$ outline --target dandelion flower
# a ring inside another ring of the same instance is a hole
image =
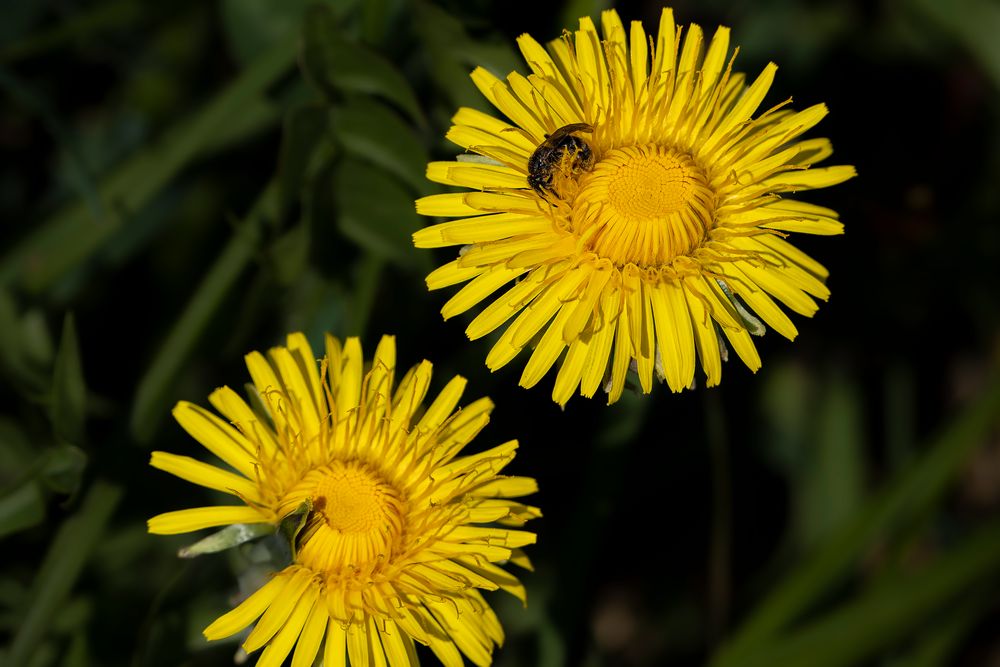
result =
[[[771,62],[753,82],[732,69],[728,28],[720,27],[705,49],[702,28],[692,24],[684,34],[665,8],[655,40],[635,21],[626,29],[615,10],[602,12],[602,39],[590,18],[544,48],[527,34],[517,40],[531,73],[499,79],[480,66],[470,75],[481,92],[511,122],[468,108],[460,108],[446,137],[469,152],[453,162],[430,162],[426,173],[430,180],[473,190],[423,197],[416,208],[423,215],[461,218],[430,226],[413,235],[417,248],[463,246],[457,258],[427,276],[430,290],[466,283],[441,309],[446,320],[489,300],[465,330],[473,340],[507,325],[485,360],[491,371],[506,365],[525,347],[534,346],[519,383],[533,387],[561,359],[552,398],[564,405],[576,390],[590,398],[602,386],[611,404],[621,396],[629,369],[635,369],[642,392],[650,393],[655,376],[676,393],[692,385],[699,361],[709,387],[720,383],[722,363],[731,347],[753,372],[762,364],[750,334],[762,334],[765,324],[791,340],[798,331],[781,307],[811,317],[828,294],[825,268],[786,240],[790,233],[831,235],[843,233],[836,211],[785,197],[787,193],[839,184],[855,175],[853,166],[812,167],[833,153],[827,138],[800,139],[828,113],[823,103],[793,112],[786,101],[759,113],[777,68]]]
[[[535,534],[517,528],[541,513],[512,499],[536,491],[535,480],[498,474],[515,457],[516,440],[473,455],[458,455],[487,423],[493,404],[484,397],[455,412],[466,382],[454,377],[425,411],[420,409],[431,379],[431,364],[426,361],[408,371],[395,388],[395,339],[383,337],[366,374],[359,340],[326,337],[326,357],[318,364],[303,334],[292,334],[285,345],[245,357],[260,405],[257,411],[226,386],[215,391],[208,399],[225,420],[196,405],[181,401],[173,412],[181,427],[233,470],[164,452],[153,452],[151,465],[191,482],[236,496],[237,505],[194,508],[161,514],[148,520],[151,533],[171,534],[230,524],[278,524],[299,512],[302,520],[292,539],[293,560],[246,600],[204,629],[207,639],[222,639],[257,623],[242,645],[248,653],[263,648],[257,666],[280,666],[291,653],[293,667],[311,666],[320,654],[326,667],[348,664],[398,667],[418,664],[415,642],[428,646],[445,665],[461,667],[464,655],[476,665],[490,665],[493,648],[504,640],[501,625],[479,590],[503,589],[523,600],[526,593],[517,578],[498,565],[507,561],[531,567],[520,548],[535,541]]]

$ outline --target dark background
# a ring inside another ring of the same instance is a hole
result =
[[[6,0],[0,22],[0,310],[0,640],[10,665],[230,665],[236,642],[206,644],[199,631],[226,609],[257,555],[251,547],[182,562],[175,551],[195,538],[147,536],[144,519],[159,512],[213,502],[210,493],[147,467],[151,449],[208,457],[169,417],[170,405],[182,398],[204,404],[213,387],[248,382],[242,354],[279,343],[288,331],[360,335],[370,355],[381,333],[396,333],[401,366],[433,360],[438,390],[455,373],[469,377],[468,399],[488,394],[497,404],[493,422],[473,445],[484,448],[515,437],[523,443],[513,471],[539,478],[541,508],[527,610],[503,593],[491,596],[509,636],[496,665],[878,665],[1000,665],[1000,470],[997,279],[1000,256],[1000,107],[1000,7],[986,0],[674,2],[677,22],[732,26],[738,68],[753,78],[770,59],[781,68],[764,108],[792,95],[796,109],[826,101],[832,112],[809,136],[829,136],[836,150],[832,163],[857,165],[856,180],[800,197],[840,211],[846,235],[793,240],[829,268],[832,297],[812,320],[792,316],[801,334],[793,344],[772,332],[757,342],[765,365],[755,376],[735,360],[725,365],[722,387],[671,395],[665,385],[609,407],[576,396],[563,411],[548,398],[554,373],[529,392],[515,386],[527,354],[492,376],[482,364],[491,341],[466,341],[463,321],[442,322],[437,312],[454,289],[428,294],[422,277],[455,252],[413,250],[408,236],[427,222],[413,211],[413,198],[440,190],[423,179],[424,164],[459,152],[442,138],[458,105],[486,106],[466,75],[478,63],[501,75],[524,68],[513,46],[522,31],[544,42],[604,7],[601,2],[300,1],[236,0],[167,3]],[[617,6],[624,20],[641,19],[654,32],[661,5],[628,1]]]

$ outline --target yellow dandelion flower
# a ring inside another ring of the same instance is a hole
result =
[[[420,409],[431,381],[431,364],[426,361],[408,371],[395,388],[395,342],[391,336],[381,339],[369,372],[365,373],[359,340],[326,337],[326,357],[318,364],[303,334],[292,334],[284,346],[245,357],[261,406],[256,411],[227,386],[216,390],[208,400],[225,419],[191,403],[180,402],[173,412],[180,426],[233,470],[164,452],[153,452],[151,465],[196,484],[234,495],[240,504],[188,509],[162,514],[148,520],[150,533],[171,534],[230,524],[279,524],[288,517],[302,516],[293,538],[293,561],[238,606],[209,625],[203,633],[211,641],[232,635],[257,622],[242,645],[248,653],[263,648],[257,667],[280,666],[293,650],[292,667],[311,666],[319,654],[327,665],[414,665],[418,662],[414,641],[428,646],[444,665],[461,667],[464,655],[476,665],[490,665],[493,648],[504,641],[501,624],[479,591],[502,589],[525,601],[525,590],[517,578],[498,565],[506,562],[531,567],[520,548],[535,542],[535,534],[518,528],[541,512],[511,499],[536,491],[534,479],[498,474],[515,457],[516,440],[473,455],[458,455],[487,423],[493,404],[484,397],[456,411],[466,380],[455,376],[426,409]]]
[[[823,103],[795,112],[784,102],[757,114],[778,68],[771,62],[753,82],[732,69],[728,28],[720,27],[705,49],[702,28],[691,24],[683,38],[670,9],[664,9],[655,42],[635,20],[627,30],[614,10],[601,14],[603,40],[589,17],[580,19],[580,29],[550,43],[547,50],[527,34],[517,40],[532,74],[510,73],[504,81],[480,67],[470,75],[481,92],[511,123],[466,107],[459,110],[446,137],[473,154],[427,165],[429,180],[475,190],[424,197],[416,202],[419,214],[462,218],[427,227],[413,235],[417,248],[464,246],[456,259],[427,276],[430,290],[468,282],[441,309],[446,320],[490,299],[465,330],[470,339],[481,338],[511,321],[485,359],[491,371],[506,365],[526,346],[535,346],[519,382],[531,388],[562,358],[552,398],[563,405],[577,389],[588,398],[603,386],[612,404],[621,394],[631,367],[644,393],[650,393],[655,375],[677,393],[693,384],[698,361],[710,387],[719,383],[729,345],[753,372],[762,364],[750,335],[763,333],[763,322],[791,340],[798,330],[778,304],[807,317],[817,311],[816,299],[828,299],[825,268],[784,239],[792,232],[827,235],[843,233],[836,211],[784,197],[787,193],[835,185],[856,175],[853,166],[812,167],[833,153],[827,138],[799,139],[828,113]]]

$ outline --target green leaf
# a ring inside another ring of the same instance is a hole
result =
[[[359,158],[370,161],[397,176],[411,186],[414,193],[420,194],[426,191],[428,184],[424,176],[428,158],[427,152],[412,128],[408,125],[394,112],[383,105],[363,97],[352,97],[346,103],[335,108],[333,129],[337,138],[346,151]]]
[[[310,514],[313,510],[312,498],[306,498],[296,509],[281,519],[279,526],[279,532],[287,541],[292,559],[294,561],[298,546],[298,536],[306,525]]]
[[[97,481],[89,490],[80,509],[62,524],[51,542],[44,559],[32,584],[29,607],[24,611],[21,623],[14,635],[6,656],[7,665],[24,665],[45,637],[51,619],[67,598],[89,557],[102,536],[121,495],[121,489],[102,481]]]
[[[48,370],[33,362],[33,346],[25,341],[26,327],[18,312],[17,305],[8,291],[0,287],[0,369],[10,380],[34,392],[44,393],[47,389],[49,379]]]
[[[276,530],[272,524],[236,524],[228,526],[204,538],[193,544],[179,550],[177,555],[181,558],[190,558],[209,553],[215,553],[231,548],[260,537],[273,534]]]
[[[812,434],[808,468],[798,488],[796,507],[796,527],[799,543],[809,551],[855,514],[863,501],[864,483],[865,422],[860,397],[860,388],[838,371],[832,371],[823,383],[823,393],[818,404],[818,413],[812,423]]]
[[[51,417],[56,434],[68,443],[79,444],[83,443],[86,402],[86,391],[74,318],[72,313],[67,313],[64,319],[62,335],[54,366],[52,388]]]
[[[77,447],[70,445],[61,445],[45,451],[41,474],[41,478],[49,488],[58,493],[71,495],[76,492],[80,484],[83,472],[85,471],[88,458],[84,451]]]
[[[954,0],[950,2],[940,2],[940,0],[913,0],[912,6],[923,12],[936,27],[943,28],[953,34],[967,50],[979,60],[984,70],[993,81],[994,86],[1000,87],[1000,40],[996,39],[997,31],[1000,26],[1000,6],[990,0]]]
[[[474,67],[482,66],[502,78],[521,67],[523,63],[515,53],[508,40],[504,38],[492,43],[469,37],[460,21],[445,10],[428,2],[421,1],[415,3],[414,25],[420,36],[426,60],[435,83],[450,98],[451,106],[468,106],[484,110],[490,109],[488,103],[471,81],[469,74]]]
[[[572,30],[576,28],[580,17],[588,16],[596,19],[602,11],[611,7],[613,3],[609,0],[568,0],[561,9],[559,23],[567,29]]]
[[[278,177],[281,211],[285,212],[299,200],[306,181],[306,175],[317,148],[326,138],[326,133],[330,118],[327,109],[318,105],[309,105],[295,108],[289,111],[285,118],[279,162]]]
[[[429,270],[429,254],[416,252],[412,245],[411,235],[423,225],[415,210],[411,193],[403,188],[396,180],[384,172],[365,163],[347,159],[340,164],[335,181],[335,192],[340,206],[339,227],[342,233],[360,246],[381,257],[403,265]]]
[[[256,99],[293,64],[295,55],[295,40],[288,40],[262,53],[228,86],[199,111],[167,131],[161,141],[128,159],[100,183],[100,199],[105,203],[106,215],[96,220],[85,203],[75,202],[35,227],[35,231],[0,259],[0,285],[18,282],[31,292],[43,292],[85,261],[117,233],[134,212],[146,204],[201,152],[209,139],[226,128],[248,103]]]
[[[274,270],[274,277],[279,285],[287,287],[293,285],[302,275],[308,266],[311,237],[308,220],[298,224],[274,241],[268,249],[270,264]]]
[[[284,0],[280,2],[274,2],[270,0],[222,0],[220,8],[223,29],[231,51],[239,62],[245,64],[251,62],[257,54],[279,43],[294,39],[299,31],[306,8],[316,0]]]
[[[755,611],[711,664],[717,667],[741,665],[744,656],[813,605],[817,599],[842,580],[862,555],[879,540],[886,540],[895,529],[920,516],[939,499],[962,466],[1000,415],[1000,379],[994,375],[983,393],[950,424],[940,437],[894,477],[884,489],[860,507],[853,517],[831,535],[812,557],[799,566],[784,579]]]
[[[812,667],[845,667],[865,663],[878,652],[913,634],[929,614],[1000,571],[1000,526],[992,525],[967,540],[930,566],[883,584],[870,592],[785,637],[764,643],[731,660],[717,663],[742,667],[769,667],[775,665],[808,665]]]
[[[304,73],[317,89],[332,99],[336,99],[338,93],[357,93],[380,96],[396,104],[414,120],[422,125],[426,123],[415,94],[403,74],[390,62],[378,53],[363,45],[346,41],[331,10],[327,7],[316,5],[308,11],[305,24],[302,63]]]
[[[349,324],[348,331],[352,334],[363,338],[372,312],[385,260],[374,254],[367,254],[353,266],[353,287],[351,293]]]
[[[21,485],[9,493],[0,498],[0,538],[38,525],[45,517],[45,506],[44,497],[37,483],[31,481]]]
[[[44,313],[39,309],[32,309],[24,313],[20,321],[20,346],[26,360],[34,365],[47,368],[51,366],[54,354],[52,341]]]
[[[171,329],[153,361],[139,382],[130,418],[130,427],[137,442],[148,442],[168,410],[169,394],[178,373],[208,325],[218,313],[222,302],[233,290],[253,258],[258,247],[264,218],[275,214],[277,189],[273,181],[259,197],[246,221],[242,223],[205,276],[175,324]]]

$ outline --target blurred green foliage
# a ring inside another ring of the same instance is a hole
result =
[[[553,5],[454,0],[141,2],[8,0],[0,26],[0,212],[0,536],[5,555],[0,581],[0,657],[11,666],[231,664],[236,642],[208,645],[199,631],[266,576],[259,544],[181,561],[176,552],[196,538],[147,536],[144,521],[153,514],[213,500],[211,495],[147,467],[150,448],[207,457],[168,417],[174,401],[201,401],[215,386],[245,382],[242,354],[274,344],[288,331],[361,336],[369,349],[382,333],[398,333],[401,361],[434,360],[438,387],[455,372],[470,377],[470,396],[489,394],[499,407],[479,446],[519,437],[518,473],[539,477],[542,509],[527,609],[501,595],[492,597],[509,635],[496,665],[918,666],[983,665],[1000,659],[1000,534],[996,517],[1000,502],[1000,313],[994,292],[1000,260],[1000,51],[1000,12],[990,0],[865,2],[676,2],[678,21],[730,25],[741,49],[736,68],[752,72],[774,59],[782,68],[772,96],[804,106],[826,100],[834,113],[821,129],[861,178],[808,199],[839,209],[849,230],[843,239],[802,240],[802,245],[830,267],[833,298],[792,346],[767,335],[757,377],[730,363],[720,389],[626,397],[611,409],[576,398],[561,412],[541,390],[520,391],[513,367],[491,375],[483,367],[486,343],[465,341],[460,324],[440,322],[441,294],[427,294],[423,275],[449,255],[413,250],[409,235],[427,222],[415,214],[413,198],[439,191],[422,176],[426,162],[457,153],[442,137],[457,106],[488,107],[467,77],[476,64],[500,74],[523,67],[512,45],[522,31],[547,39],[607,3],[575,0]],[[656,25],[659,4],[631,1],[618,6],[624,18]]]

